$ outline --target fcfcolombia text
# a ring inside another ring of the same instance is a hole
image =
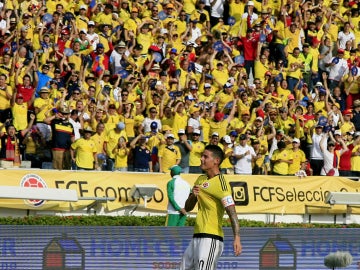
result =
[[[86,181],[81,181],[73,180],[69,181],[57,180],[55,182],[55,187],[61,189],[61,188],[72,189],[76,189],[79,193],[81,197],[93,196],[98,197],[114,197],[116,202],[120,202],[124,201],[127,202],[131,201],[133,202],[136,200],[130,196],[131,187],[117,186],[118,187],[108,186],[107,187],[97,186],[93,187],[93,191],[91,192],[92,186]],[[146,201],[150,202],[153,199],[155,203],[160,203],[164,201],[165,196],[162,190],[158,188],[155,192],[153,196]]]
[[[294,188],[287,190],[281,187],[265,186],[259,187],[261,186],[253,186],[253,199],[255,202],[258,201],[271,202],[276,201],[281,202],[285,201],[290,202],[304,202],[306,201],[311,202],[315,201],[316,202],[324,202],[327,195],[330,191],[326,190],[322,190],[321,186],[318,190],[298,190]],[[349,192],[346,188],[341,188],[338,192]]]

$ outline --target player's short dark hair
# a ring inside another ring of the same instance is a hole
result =
[[[205,150],[207,150],[211,152],[214,158],[219,158],[220,160],[219,166],[222,163],[225,157],[223,150],[219,147],[220,146],[210,144],[205,147]]]

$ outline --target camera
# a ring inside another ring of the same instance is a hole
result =
[[[173,91],[169,93],[169,96],[174,99],[177,97],[181,97],[183,93],[182,91]]]
[[[109,85],[105,85],[102,90],[102,94],[105,95],[110,95],[111,87]]]
[[[188,68],[188,72],[195,72],[195,63],[194,62],[190,62]]]
[[[336,131],[335,130],[331,125],[326,125],[325,127],[324,125],[323,132],[323,133],[332,132]]]

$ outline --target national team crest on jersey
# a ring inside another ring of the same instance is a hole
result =
[[[43,188],[47,188],[47,185],[45,181],[39,176],[35,174],[26,174],[22,179],[19,186],[24,187]],[[25,203],[31,206],[37,207],[42,206],[45,202],[45,200],[25,200]]]
[[[208,188],[210,186],[209,182],[204,182],[202,185],[203,188]]]

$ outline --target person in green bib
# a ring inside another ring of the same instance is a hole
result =
[[[181,171],[181,167],[179,165],[175,165],[170,168],[170,174],[172,179],[168,181],[167,186],[168,205],[167,209],[168,213],[166,221],[166,226],[184,226],[186,221],[186,210],[184,209],[185,203],[191,191],[191,185],[185,181],[180,175]]]

